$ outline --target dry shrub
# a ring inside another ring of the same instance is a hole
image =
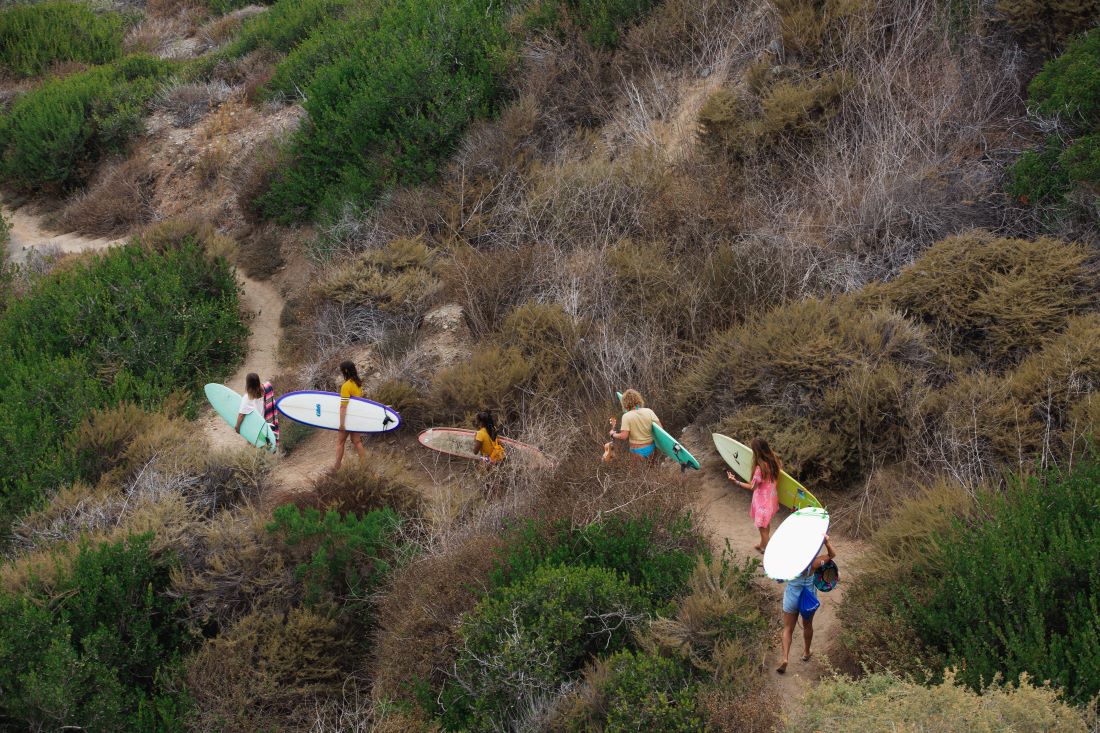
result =
[[[911,603],[918,603],[939,585],[942,573],[930,564],[937,536],[950,531],[955,523],[977,508],[974,498],[957,484],[941,481],[898,507],[890,518],[872,536],[869,549],[860,559],[860,573],[848,585],[838,612],[842,625],[839,660],[842,665],[853,670],[887,671],[924,677],[943,669],[942,658],[923,644],[898,610],[899,606],[894,601],[902,589],[912,597]]]
[[[230,161],[231,155],[229,148],[223,141],[216,141],[202,147],[199,151],[194,164],[194,172],[201,188],[210,188],[223,173]]]
[[[368,306],[396,318],[415,320],[422,316],[439,288],[439,281],[433,273],[433,253],[422,241],[415,239],[395,239],[380,249],[366,251],[354,259],[337,266],[320,286],[324,296],[346,305]]]
[[[154,103],[155,108],[171,115],[176,127],[189,128],[205,117],[210,111],[230,98],[233,92],[232,88],[223,81],[216,80],[208,82],[174,82],[165,86],[158,95]]]
[[[893,674],[874,674],[858,680],[837,676],[810,687],[792,711],[782,730],[791,733],[828,728],[839,730],[856,730],[866,733],[949,733],[962,730],[1041,731],[1048,733],[1086,733],[1093,728],[1095,712],[1076,708],[1062,700],[1059,691],[1047,685],[1035,686],[1025,675],[1015,684],[995,684],[983,690],[980,695],[956,682],[954,674],[949,672],[942,683],[927,687]]]
[[[307,725],[320,700],[338,695],[348,671],[346,667],[353,644],[341,634],[337,622],[306,609],[293,609],[286,613],[253,613],[241,619],[222,635],[206,641],[202,648],[185,661],[187,688],[194,705],[193,727],[198,730],[250,733],[259,730]]]
[[[249,129],[259,122],[259,113],[248,105],[244,100],[237,98],[232,98],[217,107],[213,113],[205,118],[198,132],[198,140],[203,143],[209,143],[221,140],[243,130]]]
[[[536,297],[539,280],[537,273],[545,265],[544,250],[533,244],[513,249],[482,251],[470,246],[462,246],[451,253],[451,259],[440,265],[448,296],[461,304],[476,335],[481,336],[495,331],[508,313],[519,304]]]
[[[168,219],[150,226],[137,235],[143,245],[157,251],[177,247],[187,239],[192,239],[201,244],[208,254],[213,257],[224,257],[231,260],[236,256],[237,243],[230,238],[220,234],[208,223],[196,217]]]
[[[1050,2],[1046,0],[997,0],[995,7],[1007,23],[1017,34],[1020,41],[1026,45],[1038,47],[1046,51],[1052,51],[1066,42],[1069,38],[1085,29],[1095,26],[1100,17],[1100,5],[1094,0],[1068,0],[1061,2]]]
[[[481,597],[502,541],[493,533],[472,535],[459,545],[411,562],[396,573],[377,610],[378,626],[372,661],[375,699],[403,700],[415,703],[417,687],[424,685],[439,690],[451,669],[459,641],[457,630],[462,614],[472,609]]]
[[[207,50],[215,48],[235,38],[245,20],[253,16],[266,11],[265,7],[258,5],[249,5],[208,21],[197,31],[197,35]]]
[[[372,511],[388,507],[393,509],[405,518],[416,518],[423,514],[423,501],[414,487],[413,477],[392,461],[379,460],[366,464],[347,465],[335,472],[330,471],[322,474],[313,480],[310,493],[293,495],[293,503],[302,508],[311,507],[323,511],[330,509],[344,514],[351,513],[362,516]]]
[[[936,244],[911,266],[904,269],[894,280],[869,290],[868,296],[881,299],[924,323],[953,353],[974,354],[994,367],[1005,367],[1039,346],[1044,337],[1064,329],[1071,315],[1095,307],[1095,292],[1100,283],[1088,251],[1083,246],[1046,238],[1033,240],[1009,239],[978,231],[946,239]]]
[[[580,345],[584,332],[583,324],[579,324],[558,304],[525,303],[509,314],[502,323],[501,332],[505,344],[518,348],[531,367],[530,384],[536,393],[542,394],[566,390],[575,391],[584,368],[580,351]]]
[[[156,176],[151,161],[147,155],[140,153],[108,169],[84,192],[79,194],[67,203],[60,215],[59,224],[63,229],[97,237],[114,236],[129,232],[133,228],[149,222],[155,216]]]
[[[831,47],[843,47],[855,29],[869,20],[869,13],[874,6],[863,0],[778,0],[774,3],[778,12],[783,45],[790,52],[806,58],[812,58]]]
[[[663,67],[679,71],[686,67],[696,73],[711,69],[728,57],[729,47],[737,41],[734,31],[744,9],[721,0],[667,0],[660,3],[639,22],[628,30],[616,61],[619,66],[630,70]]]
[[[519,389],[532,376],[532,366],[516,347],[502,347],[496,344],[485,344],[473,352],[467,361],[443,368],[436,376],[431,387],[430,403],[436,406],[436,415],[461,420],[482,409],[492,410],[500,419],[517,414],[522,398]]]
[[[861,309],[852,298],[809,300],[777,308],[756,322],[726,331],[715,339],[692,370],[687,371],[676,388],[677,407],[690,412],[703,408],[699,416],[745,439],[762,432],[787,457],[788,469],[810,481],[850,481],[878,460],[904,457],[912,398],[922,393],[935,358],[923,330],[893,311]]]
[[[271,518],[250,508],[239,514],[222,512],[195,532],[196,553],[191,561],[173,571],[171,592],[178,597],[187,599],[191,624],[197,628],[213,626],[222,629],[228,628],[236,620],[252,612],[286,613],[300,601],[301,591],[295,580],[293,564],[287,561],[279,547],[279,542],[266,528]]]
[[[273,224],[263,224],[252,229],[240,242],[237,263],[249,277],[260,280],[268,280],[285,265],[287,252],[291,248],[284,246],[294,239],[294,232]]]
[[[233,182],[238,207],[248,223],[257,224],[261,223],[261,210],[255,203],[258,198],[267,191],[278,170],[287,164],[284,152],[276,140],[266,139],[257,143],[252,149],[249,157],[236,171]]]
[[[440,726],[425,711],[383,700],[377,701],[371,698],[368,690],[363,690],[356,682],[349,680],[345,685],[340,698],[329,700],[317,706],[313,715],[313,720],[308,729],[309,733],[440,733]]]
[[[395,410],[401,416],[402,424],[415,431],[422,429],[428,426],[431,407],[429,401],[425,399],[422,390],[409,382],[399,378],[385,380],[372,391],[372,399],[388,406]]]

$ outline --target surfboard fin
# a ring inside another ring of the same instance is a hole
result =
[[[387,414],[386,414],[382,422],[382,426],[384,427],[393,422],[392,418]]]

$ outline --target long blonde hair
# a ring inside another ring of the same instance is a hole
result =
[[[633,389],[628,389],[623,393],[621,402],[624,410],[628,411],[645,406],[644,401],[639,392]]]

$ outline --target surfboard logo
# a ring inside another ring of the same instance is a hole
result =
[[[317,417],[321,417],[321,407],[320,403],[315,403],[315,413]]]

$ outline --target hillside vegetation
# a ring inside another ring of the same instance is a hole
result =
[[[1096,555],[1100,477],[1094,442],[1100,428],[1100,163],[1100,6],[1091,1],[537,0],[210,0],[86,3],[49,0],[0,8],[0,188],[59,228],[108,237],[160,221],[102,255],[34,255],[0,269],[0,547],[0,728],[146,731],[454,731],[1095,730],[1100,674]],[[760,567],[711,534],[715,464],[682,476],[630,460],[598,462],[614,391],[637,387],[673,433],[706,460],[708,432],[769,439],[788,469],[828,504],[844,568],[839,639],[818,639],[805,670],[844,669],[782,696],[771,660],[780,624],[774,583],[760,583]],[[356,361],[368,396],[402,412],[403,432],[368,441],[369,461],[324,472],[316,439],[285,423],[282,455],[216,447],[197,421],[197,387],[272,354],[248,356],[236,267],[281,298],[278,389],[335,389],[339,362]],[[508,436],[540,445],[550,460],[542,468],[511,460],[492,470],[425,458],[410,433],[431,425],[462,425],[489,407]]]

